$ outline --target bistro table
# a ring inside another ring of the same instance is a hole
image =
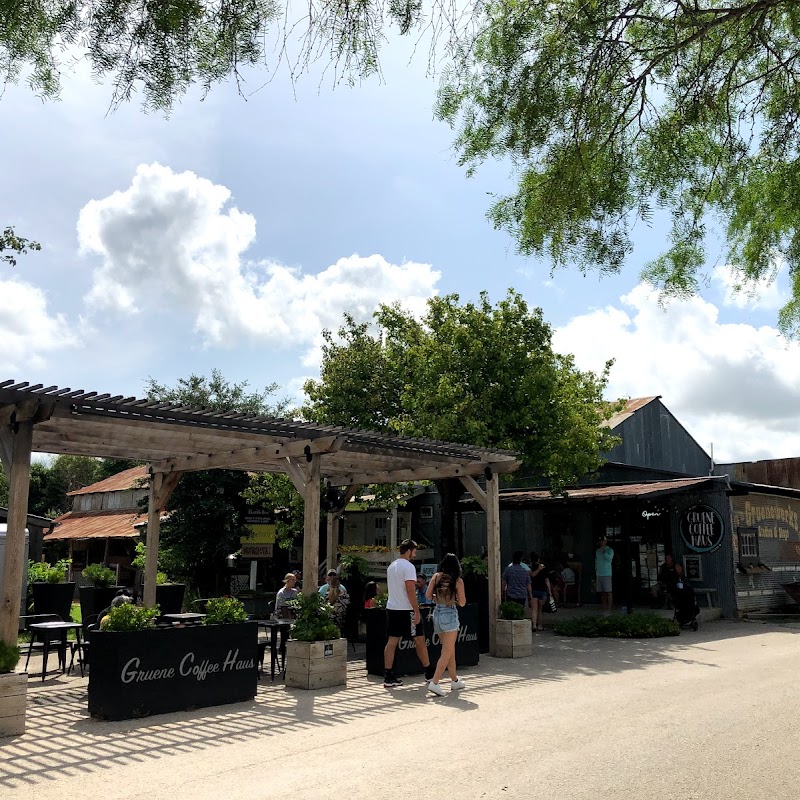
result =
[[[258,626],[270,631],[271,673],[271,680],[274,681],[275,675],[275,665],[279,654],[281,662],[281,672],[285,675],[286,649],[286,643],[289,631],[294,621],[290,619],[268,619],[268,620],[258,620]],[[278,644],[278,632],[280,632],[280,644]]]
[[[82,624],[74,622],[53,621],[49,622],[35,623],[28,626],[31,634],[25,669],[27,669],[34,643],[37,638],[43,643],[43,664],[41,678],[43,682],[47,671],[47,663],[51,642],[58,642],[58,650],[59,664],[62,674],[66,671],[66,660],[67,638],[69,630],[75,630],[81,675],[83,677],[83,661],[81,653],[81,638]]]
[[[206,616],[205,614],[194,612],[186,612],[182,613],[173,613],[161,615],[161,619],[167,621],[182,624],[200,624]]]

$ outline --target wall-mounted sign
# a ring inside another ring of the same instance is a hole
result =
[[[652,518],[656,518],[661,516],[662,511],[652,511],[642,510],[641,515],[646,521]]]
[[[711,553],[720,547],[724,536],[724,523],[718,512],[710,506],[700,504],[692,507],[683,512],[680,518],[680,530],[682,539],[688,549],[698,553]]]

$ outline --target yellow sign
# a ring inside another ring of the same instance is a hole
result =
[[[242,545],[249,544],[274,544],[276,537],[276,528],[274,524],[266,524],[254,523],[246,526],[251,533],[247,537],[243,537],[241,541]]]

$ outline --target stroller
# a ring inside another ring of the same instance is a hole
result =
[[[694,631],[697,631],[699,627],[698,616],[700,612],[699,606],[696,603],[694,591],[691,586],[684,585],[682,588],[674,587],[671,594],[674,608],[674,621],[677,622],[680,628],[690,628]]]

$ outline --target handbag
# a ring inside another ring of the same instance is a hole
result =
[[[554,598],[551,594],[548,599],[548,605],[551,613],[554,613],[559,609]]]

